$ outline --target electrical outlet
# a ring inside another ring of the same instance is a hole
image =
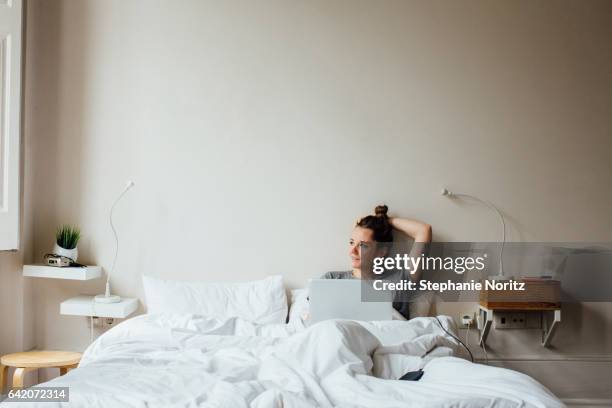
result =
[[[497,329],[506,329],[510,328],[510,321],[511,321],[509,312],[495,312],[494,315],[494,328]]]
[[[101,329],[106,330],[116,324],[116,319],[99,317],[95,316],[97,317],[90,318],[92,317],[86,317],[87,324],[87,328],[91,329],[92,321],[94,329]]]
[[[472,312],[465,312],[467,313],[462,313],[459,317],[459,328],[462,328],[467,329],[468,327],[473,328],[474,328],[475,324],[474,313]]]
[[[525,328],[526,324],[525,313],[514,313],[509,317],[511,318],[510,327],[510,328],[517,329]]]
[[[497,329],[522,329],[527,328],[527,317],[525,312],[495,312],[494,317],[494,327]]]

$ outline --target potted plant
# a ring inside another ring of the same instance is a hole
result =
[[[72,261],[76,262],[78,255],[77,245],[80,238],[80,230],[77,226],[61,225],[56,232],[56,242],[53,250],[54,254],[66,257],[72,259]]]

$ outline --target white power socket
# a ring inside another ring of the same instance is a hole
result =
[[[96,317],[90,318],[92,317],[86,317],[87,325],[88,328],[91,328],[92,321],[93,323],[94,328],[106,329],[110,327],[115,323],[115,319],[111,318]]]
[[[538,329],[542,327],[541,322],[541,316],[539,312],[527,311],[509,311],[505,312],[495,312],[494,317],[494,329]]]
[[[465,328],[467,329],[468,327],[473,328],[474,326],[474,314],[470,312],[466,313],[461,314],[460,319],[460,328]]]
[[[525,328],[525,314],[518,312],[498,312],[494,314],[494,325],[495,329],[508,329]]]

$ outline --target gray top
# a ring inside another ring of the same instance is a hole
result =
[[[329,271],[331,272],[327,272],[320,278],[323,279],[355,279],[355,278],[352,273],[352,271]]]

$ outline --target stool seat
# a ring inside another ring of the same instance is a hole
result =
[[[5,355],[0,358],[0,395],[4,390],[4,386],[8,371],[8,367],[14,367],[15,371],[12,384],[13,388],[19,388],[23,387],[23,379],[25,374],[30,371],[40,368],[60,368],[60,375],[64,375],[71,369],[75,368],[78,364],[82,356],[82,353],[63,351],[50,351],[42,350],[40,351],[34,351],[22,352]]]
[[[62,351],[29,351],[27,352],[22,352],[5,355],[0,358],[0,364],[12,367],[30,367],[41,368],[56,367],[71,366],[79,363],[82,353]]]

